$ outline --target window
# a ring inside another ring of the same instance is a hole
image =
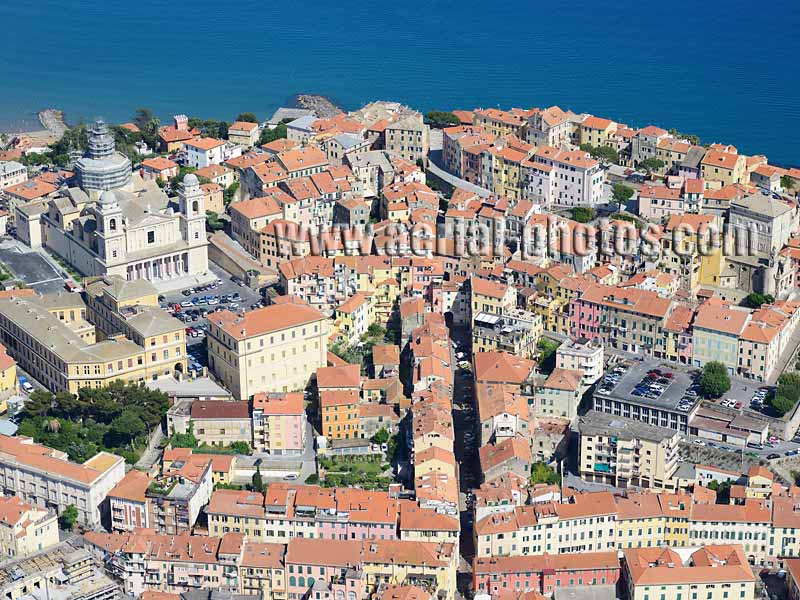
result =
[[[155,241],[155,232],[156,231],[152,230],[147,232],[147,243],[152,245]]]

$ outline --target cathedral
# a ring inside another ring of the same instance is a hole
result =
[[[166,290],[171,280],[192,276],[202,276],[208,273],[207,242],[205,231],[205,197],[196,175],[190,174],[183,179],[177,199],[171,199],[152,181],[144,181],[135,174],[132,179],[132,191],[117,189],[102,192],[96,202],[92,202],[88,194],[79,188],[69,188],[62,197],[51,199],[42,218],[44,244],[86,276],[101,275],[118,275],[127,280],[145,279]]]

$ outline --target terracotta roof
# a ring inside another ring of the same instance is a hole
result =
[[[336,367],[324,367],[318,368],[316,372],[318,389],[345,388],[359,389],[361,380],[360,370],[360,366],[356,364],[349,365]]]
[[[109,493],[109,497],[118,498],[145,503],[145,493],[150,483],[150,477],[144,472],[132,469],[113,487]]]
[[[212,138],[202,138],[202,137],[185,141],[185,145],[204,151],[208,151],[225,145],[225,141]]]
[[[291,328],[325,321],[326,317],[318,310],[307,305],[290,303],[282,305],[273,305],[246,312],[242,315],[225,310],[208,315],[208,320],[219,327],[236,340],[243,340],[249,337],[257,336]]]
[[[584,371],[571,369],[555,368],[542,385],[546,388],[573,392],[578,391],[581,387],[581,383]]]
[[[264,415],[303,415],[305,408],[304,397],[302,392],[289,392],[267,393],[258,393],[253,396],[253,410],[261,410]]]
[[[476,381],[522,384],[529,378],[535,366],[535,362],[531,360],[520,358],[505,352],[484,352],[473,355]]]
[[[231,131],[239,131],[249,133],[258,128],[258,124],[256,123],[240,121],[236,121],[229,125],[228,130]]]
[[[166,170],[175,169],[179,167],[179,165],[171,160],[161,157],[156,157],[143,160],[142,165],[146,167],[155,171],[162,171]]]

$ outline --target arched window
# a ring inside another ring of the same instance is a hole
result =
[[[194,200],[192,204],[192,209],[194,213],[197,213],[199,209],[199,205],[197,200]]]
[[[290,576],[289,581],[289,585],[291,586],[295,586],[296,584],[296,579],[294,576]]]
[[[298,583],[300,587],[305,587],[305,578],[302,576],[301,575],[298,579]]]
[[[116,226],[116,220],[115,218],[111,218],[109,222],[109,227],[111,231],[115,231],[117,227]]]

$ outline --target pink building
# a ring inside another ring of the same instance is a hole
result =
[[[255,395],[253,399],[252,422],[254,449],[260,451],[278,455],[284,455],[303,454],[306,442],[306,433],[307,429],[303,393],[298,391],[291,393],[260,393]]]
[[[474,559],[473,588],[476,593],[488,594],[495,598],[509,592],[519,593],[532,591],[551,596],[556,587],[565,587],[603,585],[616,585],[620,575],[620,564],[616,552],[590,552],[553,555],[548,554],[512,557],[486,557]]]

